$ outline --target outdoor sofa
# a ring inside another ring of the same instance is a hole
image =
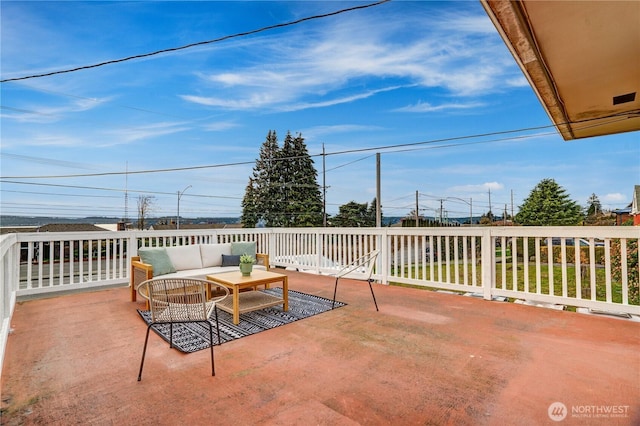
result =
[[[253,268],[269,270],[269,254],[256,253],[256,242],[234,242],[232,243],[210,244],[196,244],[179,246],[152,248],[143,247],[138,250],[139,256],[131,257],[131,268],[130,281],[131,301],[135,302],[137,298],[137,288],[142,282],[156,277],[167,278],[190,278],[205,279],[208,275],[239,270],[239,255],[248,254],[254,257],[257,263]]]

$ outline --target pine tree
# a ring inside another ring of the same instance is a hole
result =
[[[243,220],[242,222],[244,227],[254,227],[258,220],[263,220],[268,227],[276,227],[281,226],[279,214],[281,210],[280,199],[280,178],[276,167],[279,149],[276,132],[270,130],[264,142],[261,147],[259,156],[253,169],[253,173],[246,190],[243,200]],[[244,221],[245,211],[248,221]]]
[[[275,131],[269,131],[266,139],[261,148],[259,157],[256,161],[253,172],[246,189],[242,204],[243,209],[242,222],[244,227],[253,227],[259,221],[270,227],[287,227],[318,226],[322,225],[322,201],[320,189],[317,183],[317,172],[301,135],[293,138],[289,131],[280,150]]]
[[[516,217],[517,222],[523,225],[540,226],[568,226],[580,224],[583,218],[580,207],[575,201],[571,200],[565,190],[552,179],[543,179],[531,192],[529,196],[520,207],[520,210]]]
[[[367,212],[367,216],[369,223],[370,224],[366,226],[372,226],[372,227],[376,226],[377,222],[377,199],[375,196],[374,198],[368,207]],[[381,215],[381,220],[382,218],[382,213]]]
[[[289,201],[287,204],[287,211],[291,217],[290,226],[301,227],[306,227],[321,226],[323,222],[322,217],[322,198],[320,187],[317,182],[317,172],[314,166],[314,163],[308,152],[307,147],[300,133],[292,140],[292,155],[288,156],[287,181],[291,184],[289,194]]]
[[[261,216],[258,210],[255,181],[251,178],[249,178],[249,182],[245,190],[245,194],[242,201],[242,209],[241,222],[243,225],[243,227],[254,227],[258,222],[261,218]]]
[[[368,213],[368,206],[366,202],[361,204],[354,201],[352,201],[343,205],[339,206],[339,212],[332,220],[333,226],[340,227],[362,227],[375,226],[375,222],[372,226]]]
[[[295,212],[291,205],[296,203],[296,182],[292,179],[294,172],[295,165],[294,163],[296,154],[292,136],[288,131],[279,154],[278,169],[279,169],[281,194],[283,201],[281,205],[282,209],[282,226],[287,227],[293,227],[295,222]]]
[[[598,198],[595,193],[592,193],[592,194],[587,201],[588,206],[587,209],[587,213],[586,211],[587,216],[596,216],[601,213],[602,213],[602,207],[600,202]]]

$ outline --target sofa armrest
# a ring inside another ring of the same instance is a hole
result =
[[[269,255],[267,254],[257,253],[256,256],[256,260],[258,264],[261,264],[265,266],[267,271],[268,269],[269,271]]]
[[[140,257],[136,256],[131,258],[130,284],[131,300],[134,303],[137,299],[137,289],[138,285],[145,281],[153,278],[153,269],[152,265],[147,264],[140,262]]]

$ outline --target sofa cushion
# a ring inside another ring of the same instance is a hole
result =
[[[240,255],[222,255],[222,265],[223,267],[230,266],[239,266],[240,262]]]
[[[138,253],[142,262],[143,263],[151,265],[153,268],[153,276],[163,275],[176,272],[176,270],[165,248],[143,248],[138,249]]]
[[[220,273],[238,271],[238,267],[234,266],[226,267],[218,266],[216,267],[212,267],[190,270],[185,270],[177,271],[173,273],[167,275],[162,278],[189,278],[206,279],[206,275],[212,275]],[[262,265],[254,265],[254,270],[258,269],[265,270],[267,269]]]
[[[177,271],[182,270],[195,269],[202,268],[200,249],[199,245],[185,245],[183,246],[175,246],[166,248],[167,253],[174,267]]]
[[[222,244],[204,244],[200,245],[200,250],[202,262],[202,267],[222,266],[222,255],[231,255],[231,243],[224,243]]]
[[[256,256],[256,242],[232,242],[231,245],[231,255],[240,255],[247,254],[255,258]]]

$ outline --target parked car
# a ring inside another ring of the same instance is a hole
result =
[[[565,240],[565,246],[575,246],[575,239],[571,237],[567,237]],[[589,240],[582,238],[578,239],[580,246],[591,246]],[[562,238],[558,237],[552,237],[552,245],[561,245]],[[605,245],[604,241],[598,239],[594,239],[594,246],[598,247],[599,246],[603,246]]]

